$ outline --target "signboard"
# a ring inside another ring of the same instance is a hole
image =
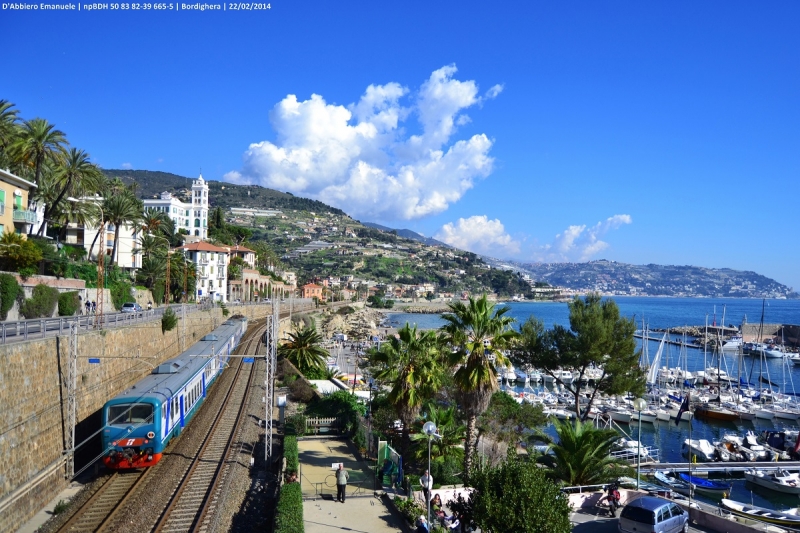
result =
[[[254,358],[252,357],[246,357],[242,359],[243,363],[252,363],[254,362]]]
[[[100,359],[98,358],[89,358],[88,361],[91,364],[98,364],[100,363]]]

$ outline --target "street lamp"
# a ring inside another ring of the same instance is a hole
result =
[[[98,252],[97,281],[97,313],[95,317],[95,327],[102,330],[103,320],[104,294],[104,261],[106,246],[106,222],[101,204],[84,199],[75,198],[70,196],[67,200],[74,203],[83,203],[92,205],[100,210],[100,226],[98,230],[100,234],[100,244]]]
[[[422,429],[424,434],[428,436],[428,475],[430,480],[431,472],[431,438],[437,435],[437,428],[434,422],[429,421],[424,424]],[[428,493],[427,502],[427,521],[430,527],[431,522],[430,499],[431,494],[429,489]],[[430,487],[432,490],[432,482]]]
[[[640,481],[641,453],[641,435],[642,411],[648,406],[645,400],[641,398],[636,398],[633,402],[633,407],[638,413],[637,458],[637,478],[636,487],[639,491]]]

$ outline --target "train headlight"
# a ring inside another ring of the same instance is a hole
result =
[[[147,433],[148,440],[149,439],[153,439],[155,437],[155,433],[152,431],[151,431]]]

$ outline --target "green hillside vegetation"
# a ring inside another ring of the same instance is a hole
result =
[[[240,207],[262,209],[297,210],[344,215],[344,212],[318,201],[294,196],[294,195],[255,185],[239,185],[223,182],[208,180],[209,192],[209,202],[212,207],[218,206],[223,208]],[[103,169],[102,171],[108,178],[118,178],[127,184],[136,184],[136,191],[141,199],[156,198],[163,192],[169,192],[184,201],[190,200],[191,182],[195,179],[157,171],[113,169]]]

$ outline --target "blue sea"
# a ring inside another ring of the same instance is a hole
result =
[[[719,325],[723,324],[739,326],[743,322],[760,323],[762,313],[762,299],[707,299],[685,298],[621,297],[615,299],[622,315],[634,319],[640,329],[643,321],[651,329],[685,326],[703,326],[706,322]],[[800,368],[776,359],[767,360],[766,367],[760,369],[758,360],[747,356],[742,359],[743,367],[740,374],[737,355],[724,356],[719,365],[732,376],[743,375],[755,384],[760,370],[787,392],[800,392]],[[642,425],[641,442],[659,448],[662,462],[680,462],[687,460],[680,455],[681,444],[689,437],[689,424],[684,422],[677,426],[673,422]],[[566,303],[542,302],[508,302],[509,316],[515,318],[518,326],[532,316],[542,320],[547,329],[557,324],[569,327],[569,311]],[[733,432],[743,434],[749,429],[757,433],[767,429],[798,428],[783,421],[723,422],[708,422],[692,420],[692,439],[717,440],[725,434]],[[764,506],[782,508],[798,506],[798,498],[752,486],[740,478],[734,482],[731,498]],[[767,300],[764,309],[764,323],[800,324],[800,300]],[[400,327],[407,322],[415,324],[421,329],[435,329],[444,324],[439,315],[390,313],[387,320],[392,327]],[[698,348],[689,348],[687,352],[688,370],[695,371],[717,363],[710,353]],[[679,347],[667,345],[660,365],[678,366]],[[638,426],[634,423],[629,427],[622,426],[624,433],[635,439]],[[658,342],[651,341],[648,346],[651,357],[657,352]]]

